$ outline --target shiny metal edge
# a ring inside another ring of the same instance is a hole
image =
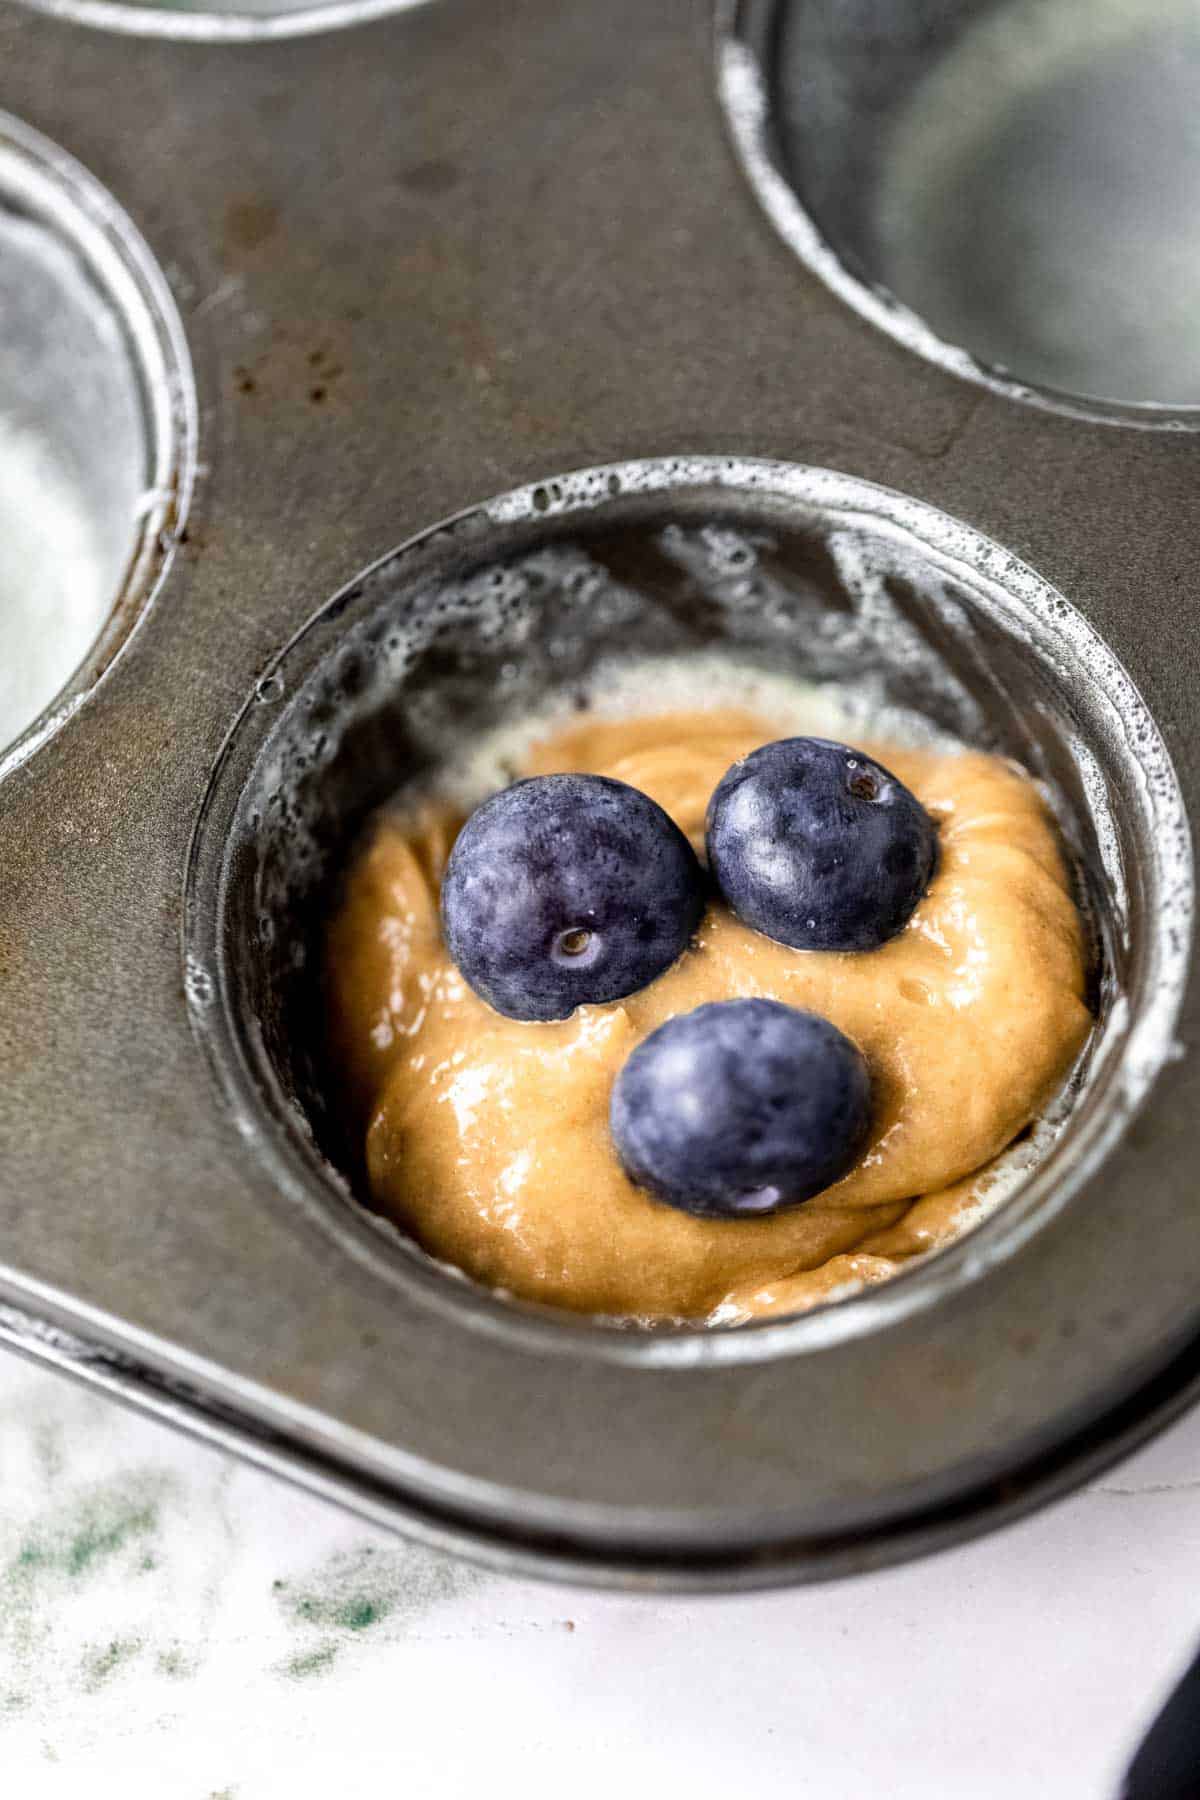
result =
[[[503,1535],[434,1510],[277,1430],[252,1426],[246,1415],[220,1409],[198,1389],[0,1300],[0,1345],[198,1441],[436,1553],[462,1556],[495,1573],[612,1591],[686,1595],[749,1592],[846,1579],[957,1548],[1069,1496],[1157,1436],[1200,1398],[1200,1339],[1193,1342],[1145,1387],[1131,1395],[1109,1416],[1041,1461],[944,1507],[894,1521],[883,1531],[837,1539],[804,1539],[745,1554],[667,1558],[629,1550],[601,1555],[561,1534]]]
[[[337,30],[428,4],[430,0],[327,0],[321,4],[282,9],[276,13],[214,12],[198,8],[182,10],[124,0],[20,0],[34,10],[93,29],[132,36],[162,38],[201,43],[244,43],[281,40]]]

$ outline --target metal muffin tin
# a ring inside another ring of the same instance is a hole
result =
[[[126,39],[5,8],[6,106],[79,157],[136,222],[174,290],[195,372],[200,469],[189,517],[164,522],[163,577],[122,650],[60,730],[0,781],[0,1322],[6,1341],[416,1536],[511,1566],[627,1585],[746,1586],[850,1572],[942,1545],[1026,1510],[1102,1466],[1188,1403],[1200,1378],[1200,1257],[1192,1171],[1200,1115],[1188,825],[1200,798],[1189,587],[1199,526],[1193,438],[1066,416],[955,376],[888,340],[796,262],[763,219],[724,138],[707,8],[584,0],[440,1],[329,37],[243,49]],[[582,584],[579,666],[599,648],[726,641],[735,617],[753,655],[803,659],[801,624],[842,604],[833,542],[875,548],[894,616],[961,673],[947,706],[978,704],[978,732],[1053,774],[1106,936],[1102,1039],[1070,1123],[1030,1186],[974,1236],[885,1289],[803,1319],[736,1332],[632,1334],[510,1306],[437,1268],[352,1201],[320,1103],[319,1048],[285,926],[307,956],[326,872],[374,791],[437,753],[457,705],[471,724],[546,661],[555,558],[583,557],[632,600],[604,618]],[[496,575],[510,583],[491,665],[462,661],[472,594]],[[755,573],[662,555],[735,537],[762,565]],[[453,648],[438,661],[426,626],[440,602]],[[138,128],[111,97],[136,86]],[[265,824],[274,793],[288,830]]]

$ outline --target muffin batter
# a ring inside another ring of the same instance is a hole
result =
[[[406,1226],[427,1250],[498,1290],[580,1311],[628,1317],[734,1320],[795,1311],[894,1274],[906,1259],[947,1241],[970,1222],[986,1166],[1038,1115],[1062,1081],[1089,1032],[1082,931],[1053,827],[1030,779],[997,757],[862,744],[916,794],[939,828],[939,868],[906,928],[876,951],[849,954],[792,950],[749,929],[713,899],[689,950],[653,984],[619,1002],[578,1008],[567,1020],[531,1024],[500,1017],[467,987],[442,944],[438,906],[440,876],[462,816],[435,805],[382,817],[353,868],[329,935],[327,972],[331,1042],[355,1126],[365,1131],[367,1176],[376,1204]],[[873,1129],[858,1164],[839,1182],[794,1210],[749,1221],[700,1220],[656,1201],[630,1184],[611,1147],[607,1115],[613,1081],[633,1047],[669,1017],[706,1001],[764,996],[825,1015],[861,1048],[873,1073]],[[607,774],[650,794],[702,851],[707,802],[727,768],[782,731],[748,712],[730,710],[586,721],[534,747],[521,774],[573,771]]]

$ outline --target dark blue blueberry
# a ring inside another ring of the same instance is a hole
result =
[[[562,1019],[579,1005],[611,1002],[647,985],[681,955],[699,921],[704,905],[704,875],[687,839],[654,800],[624,783],[595,775],[561,774],[522,780],[485,801],[464,825],[449,859],[442,884],[442,921],[447,944],[464,979],[498,1012],[522,1020]]]
[[[821,738],[790,738],[763,746],[732,767],[719,783],[708,808],[707,849],[710,870],[727,903],[744,922],[774,940],[796,948],[836,951],[873,950],[904,927],[929,884],[937,860],[935,825],[916,798],[894,775],[862,752]]]
[[[870,1077],[860,1050],[826,1018],[766,999],[744,999],[706,1004],[666,1021],[631,1053],[614,1084],[610,1110],[611,1131],[619,1157],[630,1179],[664,1202],[698,1217],[724,1220],[757,1218],[794,1206],[825,1189],[848,1171],[863,1143],[870,1121]]]

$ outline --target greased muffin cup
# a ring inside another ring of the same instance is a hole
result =
[[[1085,11],[1068,0],[969,0],[950,8],[931,0],[880,9],[870,0],[718,0],[718,87],[730,135],[753,192],[787,245],[837,296],[916,355],[1012,398],[1071,416],[1166,431],[1195,429],[1200,413],[1200,344],[1192,324],[1196,274],[1190,181],[1200,21],[1176,0],[1096,0]]]
[[[195,400],[186,342],[172,294],[146,243],[110,194],[70,156],[17,119],[0,114],[0,299],[7,351],[0,379],[0,576],[6,600],[0,622],[0,774],[43,746],[96,685],[153,599],[186,519],[195,459]]]
[[[619,2],[602,35],[587,4],[527,8],[539,56],[513,59],[501,8],[434,0],[428,6],[324,39],[241,55],[155,41],[139,47],[139,133],[101,100],[129,63],[120,38],[11,12],[8,103],[81,156],[152,247],[159,318],[182,317],[173,367],[195,366],[199,478],[186,528],[140,622],[56,736],[0,780],[0,1329],[8,1341],[419,1537],[505,1565],[630,1586],[747,1586],[845,1573],[936,1547],[1014,1515],[1082,1479],[1178,1410],[1192,1394],[1200,1318],[1191,1189],[1200,1089],[1192,1057],[1190,816],[1198,796],[1185,586],[1197,524],[1191,437],[1061,416],[908,355],[797,266],[764,227],[713,107],[708,37],[693,14]],[[313,982],[337,868],[371,809],[551,696],[639,659],[834,684],[875,720],[890,710],[1018,761],[1046,786],[1091,934],[1096,1031],[1063,1104],[999,1208],[952,1247],[881,1288],[795,1318],[728,1329],[635,1331],[511,1302],[454,1276],[368,1209],[331,1096]]]

